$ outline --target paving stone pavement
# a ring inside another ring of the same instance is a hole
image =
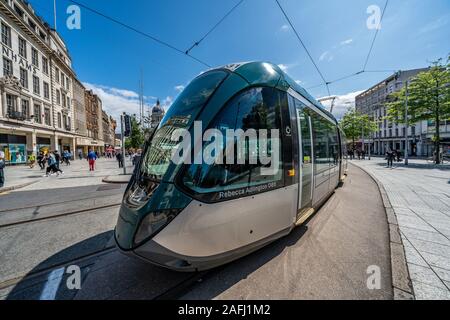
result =
[[[387,168],[386,163],[383,158],[372,158],[372,160],[351,161],[368,171],[382,183],[386,191],[397,218],[404,246],[409,271],[416,299],[421,300],[433,300],[437,299],[450,300],[450,166],[436,166],[428,164],[425,160],[410,160],[410,165],[407,167],[402,164],[395,164],[393,169]]]

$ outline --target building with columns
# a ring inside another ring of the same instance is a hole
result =
[[[104,152],[104,130],[111,145],[115,144],[115,139],[109,139],[111,129],[116,124],[108,117],[107,125],[103,124],[102,102],[99,97],[87,90],[78,79],[72,67],[72,61],[65,43],[58,33],[36,15],[30,4],[23,0],[0,0],[0,44],[2,52],[0,59],[0,150],[4,151],[7,164],[24,164],[30,154],[42,152],[68,150],[74,155],[81,151],[86,154],[89,148],[100,152]]]
[[[367,114],[373,120],[378,121],[378,130],[370,137],[364,137],[365,150],[371,149],[371,154],[384,155],[388,149],[404,151],[405,147],[405,141],[406,129],[404,124],[394,123],[385,118],[387,114],[386,102],[388,102],[389,95],[402,89],[405,85],[406,81],[410,80],[419,73],[429,70],[427,68],[400,71],[390,76],[359,95],[355,99],[356,110],[363,114]],[[435,125],[433,121],[420,121],[420,122],[409,124],[408,129],[408,148],[410,156],[432,156],[434,147],[432,139]],[[441,134],[444,142],[450,142],[450,121],[443,121],[441,124]]]
[[[71,66],[71,60],[66,47],[60,36],[35,14],[31,6],[24,1],[2,0],[0,4],[1,42],[2,57],[0,63],[0,147],[5,153],[8,163],[17,164],[26,162],[27,156],[32,153],[49,150],[74,150],[75,145],[74,134],[72,99],[73,95],[72,80],[75,76]]]

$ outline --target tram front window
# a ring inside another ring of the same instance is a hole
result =
[[[188,129],[198,113],[227,75],[225,71],[215,71],[203,74],[192,81],[180,95],[169,109],[149,144],[140,169],[142,176],[156,180],[161,180],[167,171],[171,161],[172,151],[178,147],[178,141],[171,141],[172,133],[177,129]]]
[[[271,129],[281,129],[279,94],[278,90],[271,88],[252,88],[235,97],[215,118],[208,128],[219,130],[224,138],[222,155],[224,156],[222,163],[215,163],[211,165],[203,164],[193,164],[188,167],[183,177],[183,184],[192,191],[202,194],[256,186],[271,182],[282,182],[283,176],[281,153],[281,140],[277,145],[279,150],[274,150],[274,146],[270,143],[271,135]],[[257,133],[260,129],[264,129],[268,132],[267,154],[271,156],[275,153],[279,154],[276,173],[272,175],[263,175],[263,169],[272,166],[262,164],[258,156],[261,141],[250,139],[245,144],[245,164],[239,164],[237,152],[239,145],[236,135],[233,141],[226,141],[226,133],[227,129],[242,130],[254,129]],[[226,146],[230,143],[234,144],[234,158],[231,164],[226,157]],[[256,158],[256,165],[249,160]],[[256,144],[256,150],[249,147]],[[208,145],[204,144],[204,150]]]

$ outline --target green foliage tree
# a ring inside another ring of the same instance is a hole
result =
[[[347,112],[343,117],[340,122],[341,127],[347,137],[352,140],[353,148],[355,150],[355,143],[357,139],[362,138],[363,134],[366,137],[377,130],[377,123],[371,119],[370,119],[368,115],[360,113],[353,108],[349,108]]]
[[[137,120],[135,115],[134,114],[131,118],[131,132],[130,137],[127,137],[125,141],[125,147],[126,149],[130,149],[132,148],[137,149],[142,148],[142,147],[144,143],[144,133],[141,128],[139,123]]]
[[[435,146],[435,160],[436,164],[440,164],[440,142],[441,138],[440,129],[440,125],[441,121],[450,119],[450,55],[445,66],[442,62],[442,58],[433,62],[428,71],[420,73],[408,82],[408,93],[406,93],[406,85],[401,90],[390,95],[387,105],[388,109],[387,118],[391,121],[398,123],[406,123],[411,124],[425,120],[427,121],[432,120],[435,125],[435,131],[433,139]],[[405,117],[406,100],[408,108],[408,118]]]

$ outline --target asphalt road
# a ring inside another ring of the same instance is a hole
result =
[[[377,187],[367,174],[351,165],[349,175],[344,184],[306,224],[296,229],[289,235],[248,256],[222,267],[201,274],[179,273],[160,268],[123,255],[113,247],[112,232],[117,216],[117,208],[100,209],[57,218],[27,223],[0,229],[0,299],[140,299],[171,298],[194,299],[392,299],[388,227],[384,210]],[[60,195],[51,195],[51,201],[65,199],[65,193],[70,194],[70,199],[98,196],[120,197],[121,189],[103,190],[98,185],[71,190],[59,189]],[[81,268],[82,278],[81,290],[69,290],[65,284],[68,275],[64,273],[66,267],[75,264]],[[368,271],[369,266],[378,266],[381,272],[380,289],[371,290],[367,288]],[[12,197],[8,200],[18,202],[19,191],[0,197],[3,205],[5,197]],[[48,197],[40,200],[42,204],[49,204]],[[57,204],[51,208],[56,214],[59,210]],[[2,219],[2,212],[0,212],[0,226]]]

